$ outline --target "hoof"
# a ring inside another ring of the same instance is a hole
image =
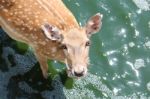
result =
[[[43,72],[43,77],[46,79],[48,79],[48,72]]]

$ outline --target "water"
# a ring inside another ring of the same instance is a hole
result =
[[[64,0],[64,2],[67,6],[75,15],[80,25],[84,26],[88,18],[98,12],[103,13],[103,23],[101,31],[93,36],[91,37],[92,45],[90,51],[91,66],[89,68],[89,72],[88,76],[79,80],[72,79],[68,78],[64,72],[64,64],[59,63],[56,61],[49,61],[49,67],[52,74],[48,80],[43,79],[39,66],[31,50],[31,48],[24,44],[15,41],[11,39],[1,30],[0,31],[0,93],[0,99],[63,99],[67,98],[68,99],[150,99],[150,76],[149,78],[150,70],[150,0]]]

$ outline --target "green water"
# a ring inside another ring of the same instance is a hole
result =
[[[102,27],[100,32],[91,37],[92,43],[90,53],[91,66],[89,68],[89,73],[86,77],[79,80],[69,79],[63,71],[65,65],[54,61],[49,61],[49,70],[52,74],[49,80],[44,80],[41,75],[41,72],[36,61],[34,56],[31,51],[26,49],[27,46],[16,42],[7,37],[5,33],[1,30],[1,43],[0,41],[1,46],[0,53],[4,56],[8,56],[2,54],[7,53],[8,48],[10,54],[8,58],[9,64],[6,62],[7,58],[0,58],[0,64],[1,68],[0,77],[0,96],[4,98],[1,99],[66,99],[114,99],[150,99],[150,1],[142,0],[64,0],[64,2],[67,6],[73,13],[81,25],[84,26],[88,18],[98,12],[103,13]],[[3,51],[5,47],[7,50]],[[3,38],[4,35],[6,39]],[[7,68],[4,66],[7,65]]]

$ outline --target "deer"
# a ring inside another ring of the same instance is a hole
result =
[[[74,77],[78,78],[86,76],[88,70],[89,62],[89,58],[90,38],[93,34],[97,33],[101,28],[103,15],[98,12],[99,13],[97,13],[87,20],[87,22],[84,26],[80,26],[72,12],[65,5],[62,0],[0,0],[0,27],[6,32],[8,36],[17,41],[19,41],[27,44],[33,48],[33,51],[40,65],[41,70],[44,78],[47,78],[49,73],[48,72],[48,66],[47,61],[48,59],[52,60],[56,60],[62,62],[66,65],[66,71],[68,76],[70,77]]]

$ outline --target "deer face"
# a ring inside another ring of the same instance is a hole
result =
[[[99,13],[90,18],[90,19],[87,23],[83,28],[74,28],[67,31],[62,31],[60,32],[58,28],[57,30],[57,27],[52,26],[48,24],[43,25],[42,28],[46,36],[47,37],[52,40],[55,40],[60,42],[60,49],[62,49],[64,53],[65,57],[65,64],[66,62],[68,76],[72,76],[79,77],[83,76],[87,74],[87,70],[89,62],[89,56],[88,58],[90,43],[90,36],[95,33],[99,31],[101,26],[101,23],[102,15],[99,14]]]
[[[64,52],[66,56],[65,62],[67,66],[68,77],[69,76],[75,76],[80,77],[86,74],[87,72],[87,68],[89,61],[88,52],[89,54],[89,48],[90,42],[88,37],[87,37],[85,29],[73,29],[69,31],[70,32],[65,34],[67,35],[64,35],[64,40],[63,38],[62,44],[61,46],[64,51]]]

